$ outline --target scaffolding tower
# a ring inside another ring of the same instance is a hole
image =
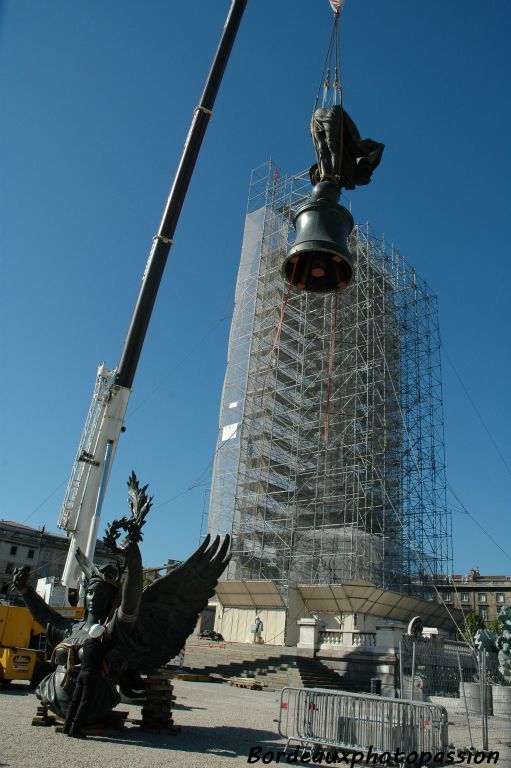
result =
[[[220,427],[213,471],[208,527],[211,533],[232,534],[232,557],[226,579],[272,579],[284,594],[296,584],[338,583],[350,579],[365,579],[383,587],[421,596],[431,580],[446,577],[451,571],[451,522],[446,503],[442,392],[437,298],[394,247],[375,235],[367,225],[355,227],[350,243],[356,270],[353,283],[339,294],[319,295],[288,288],[280,271],[292,234],[292,214],[311,192],[307,173],[285,177],[270,161],[252,172],[252,176],[220,414]]]

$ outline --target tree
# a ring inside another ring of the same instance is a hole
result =
[[[498,617],[494,617],[487,625],[487,629],[493,632],[498,635],[501,634],[501,624]]]
[[[473,646],[475,633],[480,629],[487,629],[485,622],[480,615],[473,611],[465,617],[465,621],[463,627],[458,631],[457,635],[458,639],[463,641]]]

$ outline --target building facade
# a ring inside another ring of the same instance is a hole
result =
[[[35,589],[38,578],[46,577],[61,577],[66,559],[70,540],[65,536],[47,532],[44,527],[39,529],[11,521],[0,520],[0,597],[5,597],[9,594],[14,570],[19,567],[25,566],[30,568],[30,580]],[[96,564],[101,565],[111,560],[111,555],[102,542],[97,541],[95,560]]]
[[[297,584],[332,584],[354,579],[365,580],[392,590],[423,596],[425,579],[446,577],[451,571],[451,522],[446,503],[440,351],[436,297],[394,247],[372,233],[369,226],[356,226],[350,242],[357,269],[353,283],[339,294],[315,295],[288,288],[280,272],[290,242],[292,215],[311,193],[307,174],[285,177],[270,162],[253,171],[230,338],[211,491],[208,531],[232,536],[232,558],[226,578],[230,580],[273,580],[283,596]]]
[[[447,585],[438,586],[443,601],[450,607],[461,609],[466,614],[474,612],[480,616],[486,623],[495,619],[501,609],[511,605],[511,577],[496,575],[480,575],[479,569],[472,569],[467,575],[454,574]]]

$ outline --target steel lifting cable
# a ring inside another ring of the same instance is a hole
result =
[[[314,103],[313,112],[318,106],[321,91],[323,90],[323,97],[322,106],[324,106],[327,93],[330,87],[330,80],[331,66],[332,50],[334,43],[336,33],[338,26],[334,18],[334,23],[330,37],[324,62],[319,84]]]
[[[321,93],[323,90],[322,107],[328,106],[328,97],[331,85],[331,73],[333,68],[334,75],[332,101],[333,105],[341,101],[340,72],[340,9],[334,12],[334,19],[328,43],[322,71],[318,88],[314,102],[313,113],[318,107]]]
[[[342,101],[342,91],[340,83],[340,23],[339,25],[340,16],[338,12],[334,17],[335,43],[335,62],[334,71],[333,94],[332,98],[334,105],[338,100],[340,105]]]

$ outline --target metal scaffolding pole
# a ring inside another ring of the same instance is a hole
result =
[[[436,298],[395,248],[374,234],[368,225],[356,226],[349,246],[356,258],[355,281],[338,298],[290,290],[279,334],[275,335],[287,290],[279,270],[288,247],[292,214],[308,194],[309,182],[306,174],[289,177],[277,172],[271,162],[253,171],[231,333],[210,502],[209,528],[212,533],[233,533],[230,579],[273,579],[283,591],[299,583],[333,583],[349,579],[366,579],[390,589],[425,595],[428,580],[449,574],[451,566],[450,519],[446,504],[440,352]],[[333,312],[337,312],[335,345],[332,351]]]

